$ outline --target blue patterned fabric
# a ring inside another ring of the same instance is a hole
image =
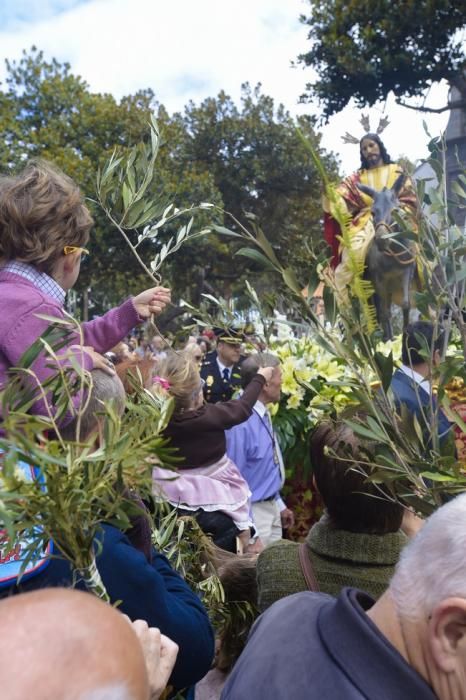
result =
[[[21,576],[21,581],[25,581],[32,577],[37,575],[43,571],[50,563],[50,556],[53,552],[53,543],[50,541],[45,549],[41,549],[34,554],[24,566],[28,554],[25,550],[32,540],[32,538],[26,534],[18,539],[13,548],[8,550],[3,547],[6,540],[6,535],[5,531],[0,529],[0,588],[8,587],[17,582]],[[26,480],[40,479],[37,469],[25,462],[19,461],[17,466]]]

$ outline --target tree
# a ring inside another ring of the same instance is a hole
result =
[[[20,167],[28,157],[42,157],[53,161],[75,180],[88,198],[95,220],[90,246],[91,260],[83,265],[77,289],[86,314],[88,296],[90,313],[99,313],[147,284],[147,277],[117,231],[94,203],[97,171],[116,148],[123,156],[136,144],[148,138],[150,115],[156,113],[163,140],[157,159],[154,178],[147,194],[157,201],[173,202],[180,210],[202,202],[214,203],[221,224],[224,209],[244,221],[245,211],[254,214],[267,232],[285,263],[292,259],[307,275],[309,241],[321,238],[320,180],[297,132],[297,125],[314,144],[330,170],[337,172],[334,157],[321,152],[312,117],[304,116],[295,121],[281,105],[275,106],[272,98],[262,94],[259,85],[253,90],[245,84],[240,108],[222,91],[217,98],[209,98],[199,105],[189,104],[183,114],[168,114],[163,105],[157,104],[150,89],[116,101],[111,95],[91,93],[86,83],[72,73],[70,65],[44,59],[42,52],[33,49],[16,62],[7,62],[8,73],[4,89],[0,91],[0,116],[2,123],[2,139],[0,143],[0,166],[3,171]],[[232,261],[232,240],[213,234],[185,244],[180,252],[169,258],[163,268],[164,282],[172,287],[174,298],[182,297],[198,306],[203,291],[225,297],[237,296],[244,287],[245,276],[258,279],[266,289],[267,279],[258,263],[240,256]],[[163,228],[155,241],[145,240],[138,249],[143,259],[152,260],[156,252],[178,230],[178,223]],[[201,227],[208,223],[211,213],[207,210],[196,216],[195,226]]]
[[[189,139],[186,148],[186,159],[202,164],[213,174],[214,182],[221,195],[225,209],[241,221],[245,221],[245,213],[252,213],[266,233],[284,264],[294,263],[300,272],[305,274],[309,264],[308,249],[309,244],[321,239],[321,187],[320,178],[297,131],[298,126],[319,152],[329,170],[335,175],[337,168],[333,155],[325,153],[319,146],[320,136],[315,131],[313,118],[305,115],[294,120],[282,105],[275,106],[273,98],[262,93],[260,84],[253,89],[247,83],[243,86],[240,109],[222,90],[216,99],[208,98],[199,107],[190,102],[185,111],[184,118]],[[244,277],[254,275],[254,284],[261,276],[263,288],[269,288],[268,280],[259,266],[243,258],[236,258],[237,263],[232,265],[230,252],[234,243],[215,266],[206,262],[206,278],[214,285],[230,281],[233,290],[237,292],[244,287]]]
[[[317,72],[317,79],[307,84],[304,99],[311,101],[317,98],[323,106],[323,116],[327,118],[343,109],[353,97],[358,105],[363,106],[385,98],[391,90],[401,105],[403,96],[421,96],[431,84],[444,79],[459,89],[462,98],[456,106],[466,106],[466,57],[461,37],[456,33],[466,25],[466,6],[464,2],[453,3],[448,0],[397,0],[309,0],[310,14],[301,16],[301,21],[310,27],[308,37],[312,43],[310,50],[298,57],[299,62],[311,67]],[[450,108],[446,106],[439,109],[424,107],[425,111],[442,111]]]
[[[190,139],[186,129],[185,121],[179,113],[170,116],[162,105],[158,107],[157,118],[162,134],[164,144],[160,150],[156,180],[156,184],[159,190],[164,192],[170,201],[175,201],[178,207],[188,207],[194,203],[209,202],[223,209],[223,199],[216,185],[212,171],[204,163],[188,157],[187,146]],[[175,294],[196,305],[200,304],[202,292],[213,292],[206,279],[207,261],[215,268],[227,249],[226,242],[221,240],[216,236],[211,235],[183,245],[183,249],[176,255],[168,259],[164,271],[171,281]],[[196,224],[198,228],[208,224],[211,219],[210,214],[196,215]],[[166,226],[160,236],[160,243],[164,243],[175,231],[175,227]]]
[[[0,161],[3,170],[16,168],[29,158],[38,157],[53,161],[78,183],[87,197],[93,197],[95,189],[95,174],[100,162],[117,146],[130,146],[144,137],[153,96],[150,92],[140,93],[132,98],[124,98],[119,105],[111,95],[95,95],[89,92],[87,85],[80,77],[72,75],[69,64],[61,64],[54,59],[49,63],[45,61],[42,53],[33,48],[29,54],[25,52],[19,62],[7,63],[7,88],[0,96],[0,107],[4,126],[0,152]],[[84,294],[90,286],[96,312],[126,294],[141,277],[138,265],[128,265],[128,256],[115,232],[108,225],[101,214],[90,204],[96,223],[91,242],[92,265],[84,264],[77,290]]]
[[[0,114],[2,122],[2,139],[0,143],[0,166],[3,171],[20,167],[27,158],[40,157],[53,161],[78,183],[86,196],[95,220],[90,247],[93,261],[84,264],[76,289],[85,303],[90,289],[91,313],[99,313],[128,295],[147,286],[148,280],[136,261],[132,258],[119,234],[109,223],[99,208],[93,205],[97,169],[117,147],[122,152],[148,137],[150,115],[157,105],[150,90],[140,91],[117,102],[110,94],[91,94],[86,83],[78,76],[73,75],[69,64],[45,60],[42,52],[34,48],[17,62],[7,62],[6,89],[0,93]],[[194,167],[183,175],[184,190],[182,194],[184,199],[199,195],[201,199],[220,201],[205,173],[198,174]],[[168,196],[178,185],[170,167],[171,159],[166,157],[153,184],[154,196],[167,189]],[[150,254],[150,244],[145,245],[140,252]],[[176,151],[177,143],[166,146]],[[84,303],[84,316],[88,306]]]

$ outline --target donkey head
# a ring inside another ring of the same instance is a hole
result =
[[[389,232],[392,221],[392,211],[398,207],[398,197],[405,180],[405,174],[401,172],[391,189],[384,187],[381,191],[377,191],[370,187],[363,184],[357,184],[358,189],[372,198],[373,202],[371,210],[372,211],[376,243],[381,250],[386,248],[387,242],[382,236]]]

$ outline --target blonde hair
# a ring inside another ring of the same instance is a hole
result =
[[[77,184],[53,165],[45,161],[31,161],[18,175],[2,178],[0,182],[0,257],[6,260],[17,260],[33,265],[43,272],[50,273],[62,254],[65,246],[84,246],[88,241],[90,231],[93,225],[93,220],[84,202]]]
[[[202,357],[203,353],[201,348],[197,342],[190,342],[184,347],[183,352],[189,357],[198,362]]]
[[[130,359],[124,360],[115,365],[115,369],[118,376],[121,380],[127,394],[130,395],[134,393],[135,389],[133,384],[134,380],[143,387],[150,390],[152,387],[153,377],[156,372],[156,361],[152,359],[147,358],[145,359]]]
[[[169,385],[168,393],[174,398],[174,414],[180,414],[192,408],[194,399],[201,388],[201,383],[199,369],[196,362],[186,354],[169,351],[164,359],[157,362],[156,370],[155,374],[168,381]]]

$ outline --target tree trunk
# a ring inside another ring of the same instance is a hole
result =
[[[88,315],[89,317],[89,298],[88,287],[85,287],[83,291],[82,312],[82,319],[83,321],[87,321],[89,320]]]

